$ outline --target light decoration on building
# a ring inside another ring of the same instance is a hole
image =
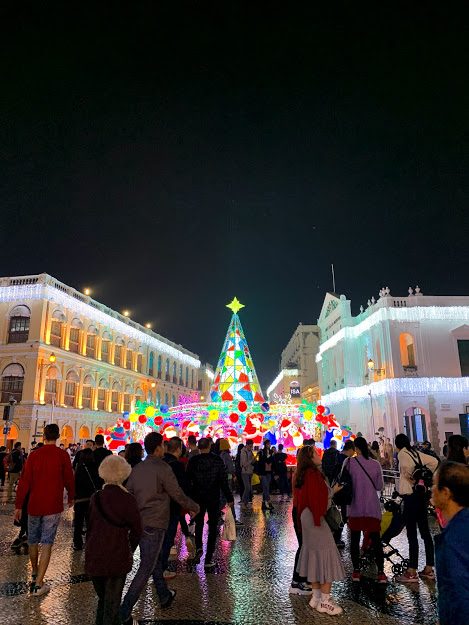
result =
[[[366,318],[355,325],[344,327],[320,345],[319,352],[316,357],[316,362],[320,362],[322,358],[322,354],[333,347],[340,341],[344,339],[355,339],[365,332],[369,331],[373,326],[387,321],[404,322],[412,323],[427,320],[435,321],[444,320],[454,320],[464,322],[469,321],[469,306],[413,306],[400,308],[388,307],[379,309]]]
[[[269,396],[270,394],[279,384],[285,377],[298,377],[299,373],[298,369],[283,369],[277,376],[271,384],[267,389],[267,395]]]
[[[427,395],[435,393],[469,393],[469,377],[454,378],[436,377],[426,378],[391,378],[378,381],[370,384],[357,387],[347,387],[334,391],[323,396],[322,400],[327,404],[332,405],[350,400],[360,400],[369,397],[370,390],[374,397],[377,396],[390,394],[419,395]]]
[[[181,397],[179,405],[171,407],[138,401],[132,414],[127,412],[106,432],[107,442],[110,448],[116,450],[133,441],[141,442],[148,431],[157,430],[167,439],[177,435],[186,440],[188,435],[209,436],[215,439],[226,438],[233,450],[241,441],[251,439],[258,446],[267,437],[273,445],[282,443],[291,461],[294,461],[296,450],[306,438],[317,440],[318,449],[329,446],[331,438],[335,439],[340,450],[345,441],[354,436],[349,428],[340,426],[329,407],[303,399],[301,403],[293,404],[290,396],[279,396],[276,403],[270,403],[264,400],[244,333],[238,315],[234,312],[228,328],[210,393],[210,401],[199,401],[197,393]]]
[[[89,303],[78,298],[86,299],[82,294],[68,287],[62,286],[57,282],[57,288],[44,282],[39,282],[35,284],[27,284],[4,286],[0,286],[0,302],[12,302],[43,299],[50,300],[63,307],[128,337],[137,341],[143,345],[147,345],[152,349],[195,368],[200,368],[201,364],[199,359],[187,352],[183,351],[152,331],[138,329],[138,324],[125,322],[113,316],[119,314],[109,308],[107,313],[99,308],[106,308],[97,302]],[[67,290],[77,295],[69,294]]]

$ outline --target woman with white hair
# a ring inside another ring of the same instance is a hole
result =
[[[120,625],[119,609],[126,577],[132,568],[133,560],[133,552],[137,547],[142,534],[141,518],[135,498],[121,484],[130,476],[131,468],[125,459],[116,455],[110,455],[103,460],[99,467],[99,475],[104,481],[103,489],[94,494],[90,501],[89,525],[85,550],[85,571],[90,576],[98,598],[96,625]]]

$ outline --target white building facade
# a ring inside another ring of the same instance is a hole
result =
[[[322,403],[331,407],[340,422],[351,426],[354,432],[360,431],[370,440],[375,439],[378,431],[391,438],[400,432],[405,432],[413,442],[430,440],[437,451],[441,452],[444,441],[449,435],[460,433],[467,435],[469,404],[469,296],[424,296],[416,286],[415,292],[411,288],[407,297],[393,297],[387,288],[380,291],[379,299],[369,301],[367,309],[352,317],[350,300],[343,296],[327,293],[318,322],[321,333],[321,342],[317,359]]]
[[[316,325],[300,323],[282,352],[280,366],[280,371],[276,378],[267,390],[267,395],[270,401],[274,401],[275,395],[282,396],[291,394],[292,398],[299,399],[307,394],[314,400],[318,392],[318,372],[316,358],[319,349],[320,335],[319,327]]]
[[[46,274],[30,276],[0,278],[0,403],[7,406],[11,397],[16,400],[11,428],[7,436],[10,443],[19,439],[26,448],[35,436],[41,437],[42,425],[54,421],[60,426],[61,440],[65,444],[91,438],[115,423],[117,417],[132,409],[137,400],[159,404],[176,405],[182,396],[188,397],[198,392],[201,364],[197,355]]]

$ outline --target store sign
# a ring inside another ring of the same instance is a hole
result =
[[[300,397],[301,393],[300,388],[300,383],[297,381],[292,381],[290,384],[290,396],[293,397]]]

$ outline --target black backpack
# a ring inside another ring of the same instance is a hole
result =
[[[413,487],[414,492],[422,496],[430,497],[433,481],[433,471],[423,464],[418,452],[410,452],[408,451],[415,463],[415,467],[412,473]]]

